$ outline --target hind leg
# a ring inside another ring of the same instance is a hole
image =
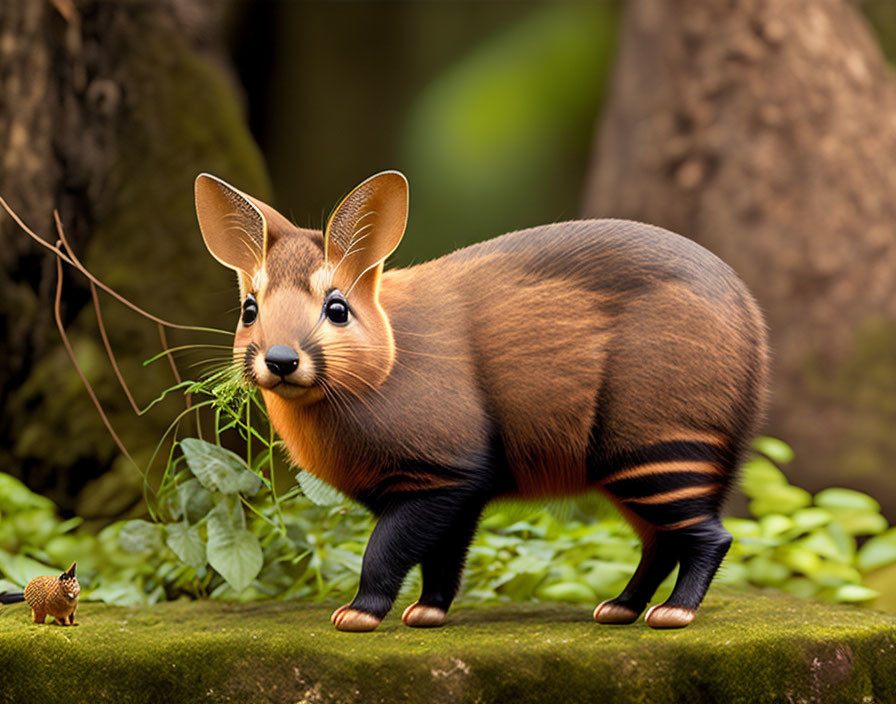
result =
[[[709,437],[702,440],[674,440],[655,443],[624,454],[609,463],[613,469],[599,480],[599,489],[610,496],[641,536],[644,549],[642,560],[634,577],[620,596],[600,606],[595,613],[596,620],[603,623],[632,622],[645,606],[659,585],[678,562],[681,566],[675,589],[666,603],[648,612],[647,624],[656,628],[682,627],[690,622],[730,544],[731,536],[724,531],[718,518],[719,510],[734,463],[726,441]]]
[[[595,609],[594,618],[597,622],[605,624],[628,624],[634,622],[643,611],[658,587],[674,568],[677,561],[676,554],[670,543],[668,534],[654,529],[642,529],[642,556],[636,572],[623,591],[618,597],[604,602]]]
[[[717,514],[709,519],[675,532],[676,550],[680,564],[680,571],[673,591],[665,603],[650,608],[646,617],[647,624],[653,628],[678,628],[686,626],[690,623],[732,541],[732,537],[723,527],[719,518]]]

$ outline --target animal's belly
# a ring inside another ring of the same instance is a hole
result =
[[[566,496],[582,492],[588,488],[586,458],[558,451],[543,450],[533,453],[522,454],[512,453],[508,458],[509,464],[515,483],[515,490],[513,494],[523,497],[543,497]]]

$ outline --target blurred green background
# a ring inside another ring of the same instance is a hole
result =
[[[342,195],[369,175],[388,168],[404,171],[411,184],[411,213],[407,236],[395,257],[395,264],[404,265],[443,254],[456,248],[520,227],[577,217],[594,129],[615,51],[619,3],[309,3],[275,2],[240,5],[233,25],[239,28],[233,48],[248,101],[250,126],[263,151],[271,175],[275,204],[301,224],[317,226]]]

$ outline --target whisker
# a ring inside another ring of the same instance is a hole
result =
[[[363,345],[349,344],[344,344],[345,349],[355,351],[381,351],[393,349],[400,354],[428,357],[440,359],[459,361],[463,361],[469,358],[463,355],[443,355],[435,353],[419,352],[399,347]],[[343,343],[331,343],[327,349],[336,349]]]

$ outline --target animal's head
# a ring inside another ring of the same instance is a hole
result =
[[[408,208],[408,187],[404,175],[393,171],[376,174],[355,188],[335,209],[322,232],[297,228],[271,207],[206,173],[197,177],[195,189],[196,208],[203,239],[214,258],[238,273],[242,310],[234,341],[234,353],[247,378],[261,389],[267,401],[285,399],[301,405],[377,387],[386,378],[394,362],[394,343],[388,319],[379,302],[379,288],[384,260],[396,249],[404,233]]]
[[[73,563],[69,569],[58,577],[61,592],[64,597],[70,600],[77,599],[80,593],[80,586],[76,576],[76,563]]]

